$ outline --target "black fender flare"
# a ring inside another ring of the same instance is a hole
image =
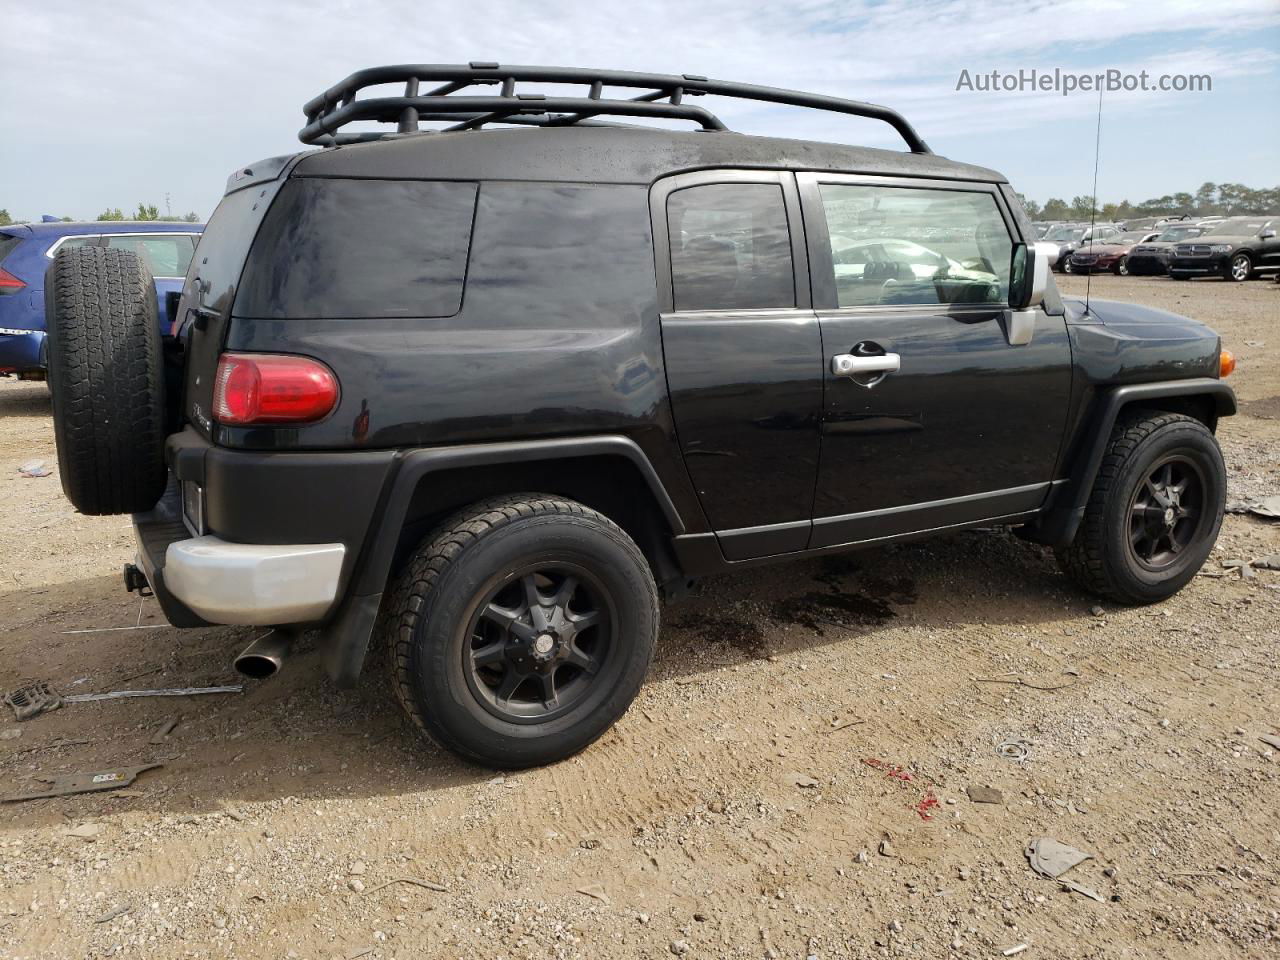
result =
[[[1050,545],[1066,545],[1072,541],[1082,519],[1112,431],[1123,408],[1151,401],[1208,396],[1214,402],[1215,418],[1234,415],[1238,409],[1233,389],[1221,380],[1209,378],[1186,379],[1118,386],[1100,390],[1094,399],[1092,412],[1084,420],[1075,449],[1075,461],[1066,483],[1057,485],[1044,511],[1028,532],[1029,540]]]
[[[351,687],[357,682],[412,497],[423,479],[430,474],[463,468],[506,463],[615,455],[631,462],[641,474],[671,530],[672,537],[685,533],[686,527],[659,474],[643,450],[633,440],[620,434],[495,443],[473,444],[406,450],[398,454],[375,510],[373,524],[366,537],[351,583],[335,616],[324,630],[327,647],[326,667],[332,680],[340,687]]]

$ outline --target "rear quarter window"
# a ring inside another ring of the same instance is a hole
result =
[[[22,238],[11,234],[0,232],[0,263],[22,242]]]
[[[460,310],[478,185],[472,182],[357,180],[299,178],[288,181],[271,207],[251,251],[232,312],[239,316],[272,319],[345,319],[452,316]]]

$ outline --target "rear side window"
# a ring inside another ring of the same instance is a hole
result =
[[[673,192],[667,202],[674,304],[676,311],[783,308],[796,306],[790,236],[781,185],[748,183],[694,186]]]
[[[21,242],[21,238],[11,234],[0,232],[0,264]]]
[[[156,235],[152,236],[109,236],[106,242],[109,247],[124,249],[136,254],[146,263],[155,277],[175,278],[185,276],[194,251],[193,237],[184,235]]]
[[[460,309],[478,185],[471,182],[352,180],[300,178],[288,181],[272,205],[252,249],[237,296],[234,313],[246,317],[316,319],[418,317],[454,316]]]

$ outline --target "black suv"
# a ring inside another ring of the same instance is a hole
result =
[[[1220,527],[1226,480],[1214,428],[1236,408],[1217,334],[1193,320],[1129,304],[1062,300],[1047,270],[1058,247],[1038,247],[1013,190],[999,173],[934,156],[903,117],[881,106],[704,78],[478,64],[384,67],[357,73],[307,104],[302,140],[323,148],[237,170],[200,243],[177,308],[177,336],[159,339],[145,266],[121,250],[84,248],[61,253],[48,283],[58,452],[66,494],[83,513],[133,513],[139,551],[126,585],[154,592],[173,625],[239,624],[277,627],[240,656],[241,670],[262,676],[275,670],[299,627],[318,627],[336,683],[355,683],[373,635],[387,646],[395,691],[415,723],[443,745],[490,765],[513,767],[554,761],[586,746],[622,715],[641,685],[658,637],[659,601],[700,576],[981,525],[1005,524],[1056,550],[1066,572],[1087,589],[1127,604],[1160,601],[1188,583],[1210,551]],[[887,121],[902,134],[909,153],[737,135],[693,99],[705,94],[789,104]],[[682,132],[609,122],[614,117],[693,120],[703,130]],[[529,82],[583,85],[578,97],[524,93]],[[402,96],[362,98],[366,86],[403,83]],[[351,132],[352,121],[393,122],[395,132]],[[642,90],[633,100],[606,97],[620,87]]]
[[[1280,218],[1269,215],[1229,217],[1189,242],[1180,242],[1173,247],[1169,262],[1168,273],[1174,279],[1183,280],[1198,276],[1215,276],[1231,281],[1241,282],[1258,275],[1280,269]]]

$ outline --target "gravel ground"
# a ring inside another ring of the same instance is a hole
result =
[[[79,703],[19,724],[0,717],[0,792],[34,789],[42,776],[160,762],[126,791],[0,805],[0,957],[480,958],[641,957],[996,957],[1024,943],[1028,958],[1274,957],[1280,933],[1280,757],[1258,737],[1280,734],[1280,571],[1242,578],[1221,563],[1280,552],[1280,523],[1232,514],[1204,575],[1166,604],[1118,609],[1072,590],[1045,552],[998,530],[710,579],[665,611],[659,654],[649,682],[621,724],[581,756],[549,768],[495,777],[418,741],[394,704],[378,662],[355,691],[337,692],[324,683],[317,650],[303,646],[281,675],[236,695]],[[126,520],[75,516],[52,478],[19,478],[17,465],[34,457],[56,462],[44,386],[0,380],[0,687],[41,676],[65,693],[235,682],[230,659],[253,634],[240,628],[176,631],[118,586],[118,569],[133,553]],[[1242,415],[1221,424],[1233,500],[1280,492],[1280,284],[1100,277],[1092,295],[1154,304],[1210,321],[1237,355]],[[1066,875],[1099,894],[1098,902],[1031,873],[1022,848],[1046,835],[1095,855]],[[1024,740],[1025,761],[998,756],[996,743]],[[974,803],[969,786],[996,787],[1001,803]],[[157,628],[84,634],[67,631],[140,625]],[[157,744],[152,734],[174,716],[178,726]],[[1064,289],[1083,293],[1084,279],[1068,277]]]

